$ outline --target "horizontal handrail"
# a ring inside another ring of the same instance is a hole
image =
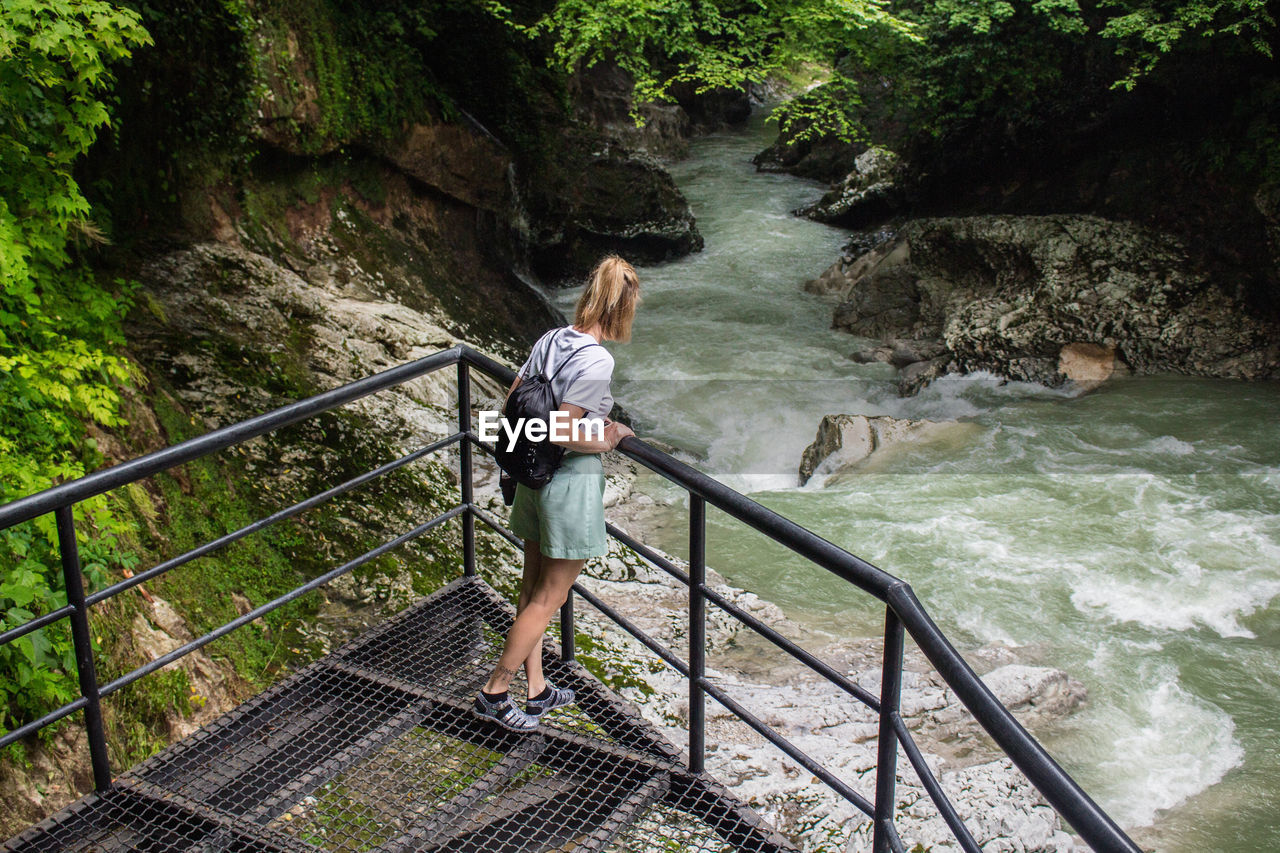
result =
[[[826,663],[782,635],[704,584],[701,588],[707,599],[769,641],[858,700],[879,715],[880,703],[877,698]]]
[[[669,649],[650,637],[640,628],[580,584],[575,583],[572,590],[670,665],[685,678],[689,678],[691,674],[689,666]]]
[[[82,696],[61,706],[38,719],[25,724],[0,736],[0,748],[22,739],[59,720],[75,712],[86,708],[90,701],[86,697]]]
[[[24,623],[0,633],[0,646],[5,645],[39,629],[68,616],[75,612],[75,608],[71,605],[65,605],[35,617]]]
[[[889,588],[900,580],[790,520],[768,509],[722,483],[633,436],[620,441],[616,449],[727,513],[883,601]],[[461,356],[471,364],[506,382],[514,381],[515,371],[464,344],[459,344]]]
[[[699,587],[703,595],[714,604],[797,660],[878,713],[881,707],[878,699],[829,665],[727,599],[708,585],[704,584]],[[606,530],[608,534],[633,550],[645,561],[664,571],[687,587],[691,584],[690,578],[669,561],[613,524],[606,521]],[[522,543],[483,511],[476,509],[475,514],[520,549]],[[491,447],[473,438],[473,443],[491,453]]]
[[[869,816],[874,816],[874,807],[868,800],[769,726],[728,695],[705,677],[698,680],[703,690],[759,734],[769,740],[856,807]]]

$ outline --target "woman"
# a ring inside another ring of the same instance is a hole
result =
[[[531,365],[539,365],[548,377],[563,365],[551,386],[570,422],[569,436],[580,434],[572,428],[580,418],[601,418],[605,424],[603,436],[582,429],[582,440],[555,440],[567,450],[551,481],[538,491],[517,484],[510,520],[511,531],[524,539],[524,569],[517,614],[497,665],[475,700],[474,711],[513,731],[530,731],[538,726],[540,714],[574,702],[573,690],[555,687],[546,681],[541,666],[542,640],[551,618],[558,612],[588,558],[608,553],[603,507],[604,477],[600,453],[614,449],[623,438],[634,434],[629,427],[606,418],[613,404],[610,388],[614,359],[600,343],[606,340],[628,342],[639,297],[639,280],[632,266],[617,256],[608,256],[596,266],[577,304],[573,325],[552,330],[540,337],[511,387],[513,391]],[[508,697],[508,686],[523,663],[527,678],[527,703],[523,711]]]

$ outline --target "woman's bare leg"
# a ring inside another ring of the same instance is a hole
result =
[[[538,541],[526,539],[524,543],[524,567],[520,594],[517,606],[517,615],[522,612],[532,596],[541,576],[543,556],[540,551]],[[529,696],[537,696],[545,687],[545,680],[542,669],[542,643],[540,638],[524,662],[526,673]]]
[[[543,557],[538,580],[524,606],[518,614],[507,636],[503,652],[483,691],[489,693],[499,693],[505,690],[521,665],[527,661],[534,648],[539,645],[550,621],[563,604],[571,587],[586,563],[583,559],[573,560]]]

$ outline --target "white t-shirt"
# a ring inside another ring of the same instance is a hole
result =
[[[531,371],[541,368],[544,375],[550,378],[572,355],[572,360],[551,380],[554,397],[563,405],[567,403],[581,406],[587,416],[607,417],[612,407],[611,382],[614,360],[606,348],[597,344],[593,336],[575,330],[571,325],[549,330],[535,343],[528,358],[517,374],[521,377],[532,375]],[[573,355],[582,347],[589,347],[577,354]]]

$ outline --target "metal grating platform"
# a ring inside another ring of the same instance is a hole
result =
[[[509,604],[482,581],[465,577],[438,591],[122,775],[110,792],[92,794],[0,846],[13,853],[151,851],[282,853],[289,851],[610,851],[794,851],[791,845],[716,781],[687,771],[677,750],[635,710],[577,664],[546,655],[547,677],[577,690],[578,705],[549,713],[536,733],[515,735],[471,714],[470,703],[490,672],[514,614]]]

